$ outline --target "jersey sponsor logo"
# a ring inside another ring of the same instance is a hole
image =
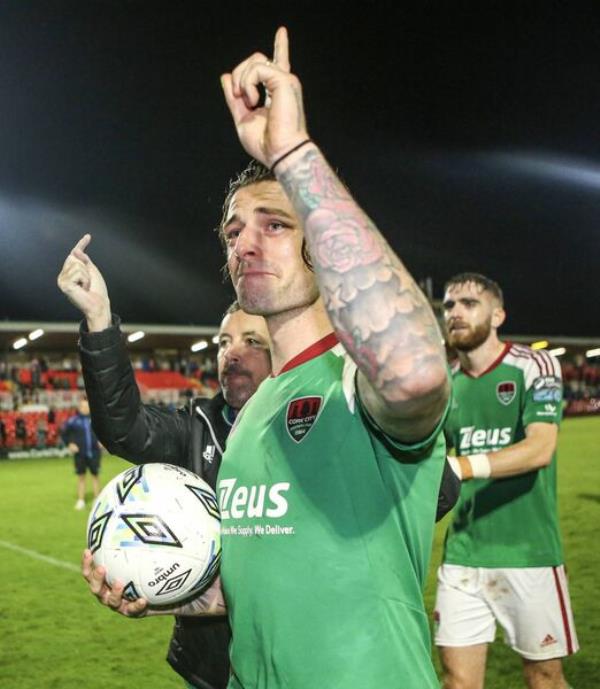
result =
[[[304,439],[315,423],[319,415],[324,397],[318,396],[306,396],[304,397],[296,398],[288,404],[286,415],[286,427],[289,435],[294,442],[299,443]]]
[[[562,384],[560,379],[554,376],[540,376],[533,381],[533,392],[532,396],[534,402],[559,402],[562,398]]]
[[[557,415],[557,405],[550,403],[546,403],[543,410],[536,410],[536,416],[551,416],[553,417]]]
[[[514,381],[506,381],[498,383],[496,388],[496,392],[498,400],[504,405],[507,406],[512,402],[516,395],[516,385]]]
[[[259,518],[265,516],[271,518],[283,517],[288,511],[288,502],[285,496],[290,487],[290,482],[281,482],[270,485],[262,484],[249,486],[237,485],[237,479],[232,478],[219,480],[219,498],[221,519]]]
[[[480,449],[485,447],[490,448],[510,445],[512,438],[512,427],[484,429],[479,429],[473,426],[459,428],[460,440],[459,448],[462,453],[472,448]]]

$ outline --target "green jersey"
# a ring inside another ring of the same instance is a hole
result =
[[[558,524],[556,489],[556,455],[552,456],[551,463],[546,467],[523,474],[501,479],[476,479],[464,482],[446,539],[444,562],[477,567],[532,567],[557,565],[564,562]],[[453,371],[453,400],[445,431],[449,441],[455,448],[457,455],[492,453],[524,440],[527,424],[540,422],[558,424],[561,418],[562,384],[559,362],[547,352],[533,350],[526,346],[506,344],[501,356],[485,373],[474,379],[457,366]]]
[[[231,687],[248,689],[373,688],[433,689],[439,686],[431,661],[428,624],[421,595],[430,556],[438,493],[445,457],[445,441],[439,427],[426,441],[406,447],[384,435],[368,420],[355,393],[356,366],[332,334],[314,345],[287,365],[279,375],[265,380],[241,414],[230,436],[217,481],[222,521],[222,581],[233,631]]]

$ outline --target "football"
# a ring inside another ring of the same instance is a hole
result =
[[[88,519],[87,530],[87,542],[96,566],[103,565],[106,569],[106,578],[109,585],[118,580],[125,584],[124,597],[132,601],[143,596],[151,606],[173,605],[192,599],[203,591],[213,578],[219,566],[221,551],[219,511],[215,493],[207,483],[192,472],[170,464],[153,463],[131,467],[113,478],[103,489],[95,501]]]

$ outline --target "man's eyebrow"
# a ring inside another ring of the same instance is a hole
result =
[[[294,221],[294,217],[289,213],[281,208],[271,207],[265,207],[261,206],[254,209],[254,214],[267,215],[272,215],[282,217],[290,221]],[[240,217],[235,213],[223,223],[223,229],[236,222],[240,222]]]
[[[265,337],[256,331],[254,330],[247,330],[249,331],[244,331],[242,334],[244,337],[251,336],[257,339],[263,340],[264,342],[265,338]]]
[[[481,300],[475,297],[461,297],[457,299],[450,298],[442,302],[442,307],[447,307],[452,305],[456,303],[466,303],[468,302],[481,303]]]
[[[226,220],[223,224],[223,229],[233,223],[239,221],[239,217],[237,214],[233,214],[233,215],[226,219]]]
[[[279,208],[261,207],[257,207],[254,212],[257,214],[282,216],[290,220],[294,220],[293,216],[284,210]]]
[[[242,332],[243,337],[251,336],[264,341],[266,338],[257,331],[253,330],[247,330]],[[226,331],[219,332],[219,338],[227,337],[231,339],[232,336]]]

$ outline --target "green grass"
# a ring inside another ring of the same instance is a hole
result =
[[[182,683],[164,660],[172,625],[171,617],[131,620],[112,613],[95,601],[78,571],[81,553],[85,543],[86,513],[74,511],[75,480],[70,459],[31,459],[0,462],[0,540],[69,564],[74,570],[40,560],[0,545],[0,686],[9,689],[139,689],[182,689]],[[600,567],[600,550],[597,546],[600,505],[600,462],[597,447],[600,442],[600,417],[565,420],[561,432],[559,450],[559,489],[561,517],[572,601],[582,651],[564,662],[568,679],[575,689],[592,686],[600,674],[600,602],[596,593],[595,576]],[[486,689],[510,689],[522,687],[519,658],[499,640],[490,648]],[[428,608],[432,607],[435,590],[435,567],[439,563],[441,542],[445,528],[444,522],[438,526],[426,596]],[[104,482],[128,465],[113,457],[104,457],[102,478]]]

